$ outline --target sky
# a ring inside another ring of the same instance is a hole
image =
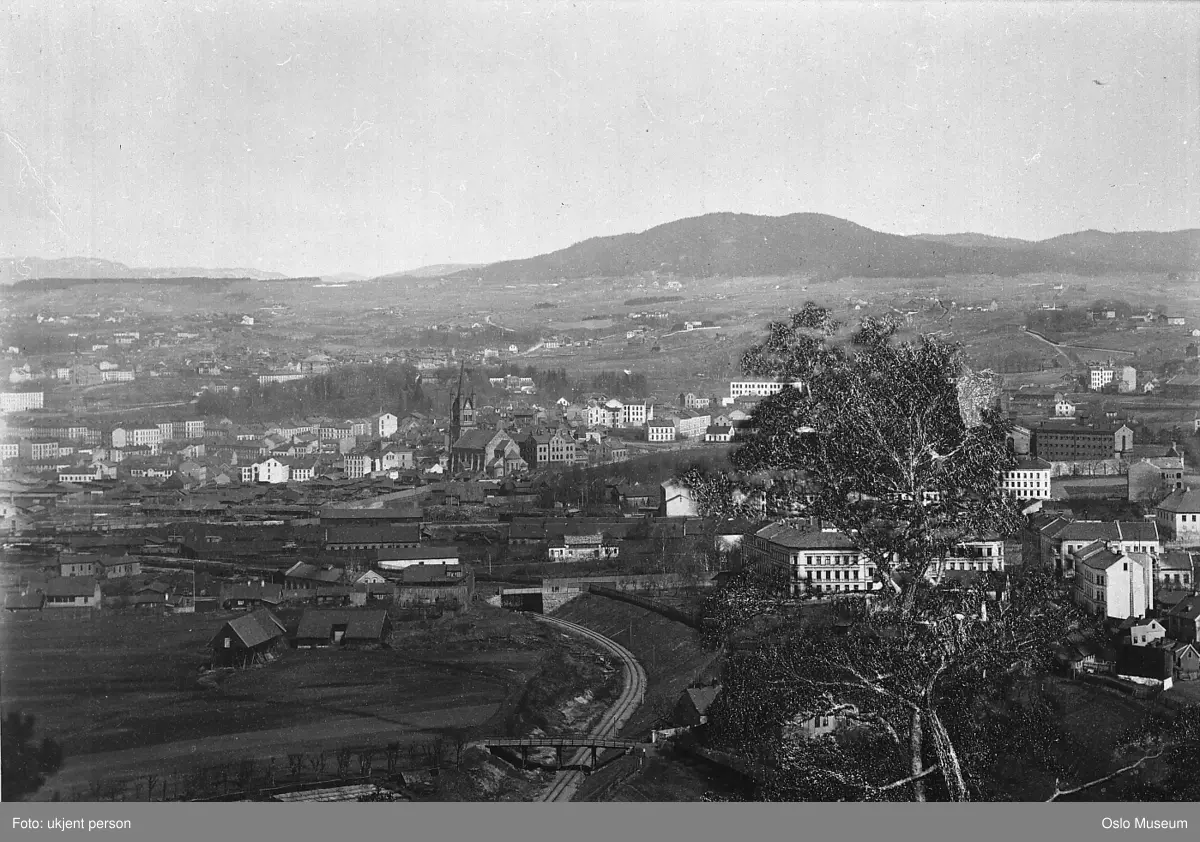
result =
[[[433,263],[495,261],[537,255],[594,236],[640,231],[672,220],[720,211],[773,215],[819,211],[893,234],[974,232],[1039,240],[1076,230],[1174,230],[1200,226],[1200,4],[737,2],[274,2],[15,0],[0,30],[0,256],[93,256],[137,266],[248,267],[304,276],[348,271],[372,276]]]

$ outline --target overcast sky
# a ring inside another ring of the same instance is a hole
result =
[[[18,2],[0,27],[0,256],[94,256],[138,266],[240,266],[309,275],[347,270],[371,275],[438,262],[485,262],[540,254],[592,236],[642,230],[667,221],[717,211],[772,214],[819,211],[892,233],[971,231],[1038,239],[1080,229],[1124,230],[1200,228],[1200,6],[1194,4],[858,3],[545,3],[209,2]]]

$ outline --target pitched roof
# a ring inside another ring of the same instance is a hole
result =
[[[47,597],[89,597],[94,596],[97,585],[96,580],[88,575],[83,577],[62,577],[51,579],[45,584],[45,593]]]
[[[1178,602],[1166,612],[1166,616],[1172,617],[1194,622],[1200,615],[1200,598],[1193,595],[1189,595]]]
[[[400,583],[411,585],[415,584],[444,582],[452,580],[461,581],[461,576],[452,577],[450,573],[461,572],[461,566],[456,563],[437,563],[435,564],[419,564],[407,566],[395,572]]]
[[[1159,556],[1159,569],[1164,571],[1169,570],[1179,570],[1191,572],[1193,570],[1195,559],[1192,553],[1183,550],[1173,549],[1165,552]]]
[[[296,639],[329,639],[334,625],[347,625],[344,640],[378,640],[382,638],[387,618],[386,610],[366,609],[319,609],[303,611],[296,634]]]
[[[330,567],[323,567],[303,562],[298,562],[285,572],[285,577],[290,578],[332,584],[340,582],[345,574],[344,568]]]
[[[782,523],[775,523],[762,528],[754,534],[758,537],[791,549],[855,549],[854,543],[841,532],[818,530],[801,531]]]
[[[718,684],[713,686],[688,688],[683,692],[699,715],[704,715],[709,707],[720,693],[723,686]]]
[[[372,526],[329,526],[325,531],[325,544],[373,544],[396,543],[417,543],[420,539],[420,528],[418,524],[397,524],[392,525]]]
[[[222,585],[220,592],[220,601],[225,602],[231,600],[257,600],[277,604],[282,602],[282,593],[283,589],[281,585],[272,583],[258,584],[238,584]]]
[[[1093,569],[1102,570],[1107,570],[1122,558],[1122,555],[1109,549],[1106,543],[1102,541],[1096,541],[1077,550],[1073,554],[1082,564]]]
[[[477,429],[468,431],[462,434],[458,440],[452,445],[452,449],[459,449],[480,450],[485,448],[489,445],[493,438],[500,434],[499,431],[486,429]]]
[[[1091,521],[1074,521],[1055,536],[1058,541],[1116,541],[1149,543],[1159,541],[1158,525],[1151,521],[1115,522]]]
[[[44,596],[41,590],[35,590],[24,594],[17,592],[11,592],[6,595],[5,603],[5,607],[9,609],[32,609],[41,608],[44,602]]]
[[[459,556],[458,547],[442,547],[426,546],[411,548],[390,548],[377,550],[375,555],[376,561],[409,561],[431,559],[452,559],[457,560]]]
[[[227,628],[235,634],[246,648],[252,648],[280,637],[284,634],[285,626],[272,612],[266,609],[259,609],[248,614],[227,621],[218,631],[210,643],[214,643],[223,636],[223,632]]]
[[[1157,506],[1160,510],[1174,513],[1200,513],[1200,490],[1182,489],[1173,492]]]

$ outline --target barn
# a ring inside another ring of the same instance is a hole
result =
[[[301,615],[295,638],[296,648],[313,648],[335,646],[341,647],[383,645],[390,630],[390,621],[386,610],[372,609],[308,609]]]
[[[226,622],[211,640],[214,666],[243,668],[266,662],[270,654],[285,643],[285,626],[271,611],[263,608]]]

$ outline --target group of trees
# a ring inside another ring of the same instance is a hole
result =
[[[733,472],[690,471],[684,478],[707,513],[755,515],[763,509],[802,512],[806,523],[832,527],[849,536],[880,573],[881,589],[855,623],[837,628],[812,624],[788,597],[789,573],[783,569],[746,571],[711,596],[704,609],[706,638],[726,650],[722,692],[708,712],[710,743],[755,763],[758,797],[767,800],[1002,800],[1012,796],[998,770],[1025,763],[1029,779],[1046,781],[1044,796],[1051,800],[1092,784],[1061,788],[1071,769],[1058,720],[1036,692],[1017,705],[1013,695],[1050,669],[1056,645],[1071,631],[1088,630],[1092,621],[1078,612],[1049,575],[1034,569],[1009,570],[1006,578],[934,585],[926,575],[933,564],[966,539],[1015,534],[1021,513],[997,488],[997,475],[1012,464],[1006,445],[1007,422],[992,408],[966,414],[959,386],[965,367],[961,347],[930,337],[898,343],[895,323],[868,318],[849,331],[825,309],[809,303],[788,322],[771,324],[766,341],[744,353],[745,373],[805,383],[761,401],[752,416],[752,429],[730,456]],[[816,717],[835,717],[852,728],[814,740],[798,737],[797,725]],[[1154,753],[1150,747],[1135,748],[1134,768]]]
[[[197,402],[197,412],[208,417],[244,418],[300,416],[315,414],[341,418],[358,417],[383,410],[401,415],[413,411],[428,411],[431,402],[421,385],[417,370],[404,362],[391,364],[344,366],[300,380],[281,383],[261,385],[254,381],[242,385],[238,392],[202,393]]]

